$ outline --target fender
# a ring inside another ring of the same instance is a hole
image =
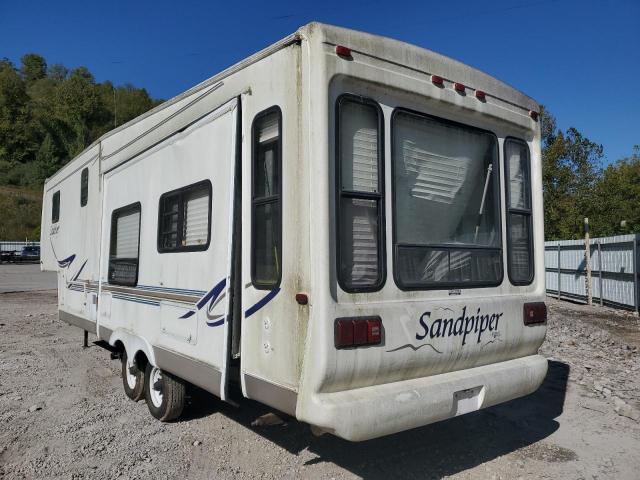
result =
[[[157,366],[154,350],[150,343],[142,337],[130,333],[123,329],[117,329],[112,332],[108,342],[113,347],[117,341],[122,342],[127,352],[127,355],[132,356],[134,359],[138,352],[142,351],[146,356],[148,360],[153,366]]]

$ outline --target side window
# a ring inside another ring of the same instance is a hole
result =
[[[270,289],[280,285],[282,260],[281,255],[282,236],[281,227],[282,208],[281,201],[281,169],[282,159],[281,110],[277,107],[273,107],[256,115],[252,128],[252,239],[251,273],[253,286],[258,289]]]
[[[117,209],[112,212],[109,259],[108,278],[109,282],[113,284],[135,286],[138,278],[139,254],[141,207],[140,202]]]
[[[52,199],[52,215],[51,219],[52,223],[56,223],[59,221],[60,215],[60,191],[57,191],[53,194]]]
[[[89,173],[88,168],[84,168],[81,173],[81,178],[80,199],[80,203],[81,207],[87,206],[88,196],[88,181]]]
[[[508,261],[508,271],[511,282],[515,285],[526,285],[532,282],[534,273],[533,266],[533,254],[530,163],[529,147],[526,143],[518,139],[506,138],[504,145],[504,157],[506,177]]]
[[[337,263],[338,281],[342,289],[348,292],[375,291],[381,288],[385,281],[384,262],[384,220],[383,216],[384,202],[382,142],[383,134],[382,113],[375,102],[346,94],[337,101],[337,161],[336,170],[338,195],[337,202],[338,217],[337,222]]]
[[[160,253],[207,250],[210,244],[211,208],[212,187],[211,181],[207,180],[163,194],[160,198],[159,204],[158,235],[157,246]]]

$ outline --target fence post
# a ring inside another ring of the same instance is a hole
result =
[[[638,282],[638,250],[637,245],[638,235],[634,235],[633,244],[633,275],[634,279],[633,284],[634,292],[634,301],[635,313],[637,314],[639,313]]]
[[[585,286],[587,301],[587,305],[592,305],[592,289],[591,266],[590,241],[589,228],[589,220],[585,216],[584,220],[585,238],[585,269],[586,271]]]
[[[557,295],[558,301],[561,297],[561,283],[560,285],[561,279],[561,246],[559,242],[557,246],[558,254],[558,260],[557,272],[558,274]]]
[[[601,244],[598,240],[597,244],[598,252],[598,258],[599,276],[599,280],[600,306],[603,306],[603,288],[602,259],[602,255]]]

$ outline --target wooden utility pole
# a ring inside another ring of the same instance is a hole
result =
[[[585,252],[586,274],[585,286],[586,290],[587,302],[588,305],[592,305],[592,293],[591,270],[590,240],[589,231],[589,220],[585,216],[584,220],[585,240]]]

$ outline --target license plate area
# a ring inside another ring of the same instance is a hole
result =
[[[483,401],[485,389],[483,385],[471,388],[457,391],[453,393],[453,415],[456,416],[475,411],[480,409]]]

